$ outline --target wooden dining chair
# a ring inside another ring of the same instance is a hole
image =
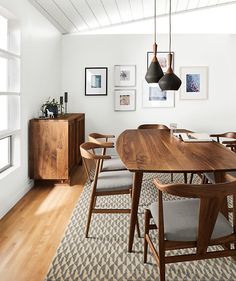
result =
[[[80,150],[84,163],[87,160],[96,160],[96,165],[94,179],[92,183],[92,189],[87,221],[85,235],[87,239],[88,236],[91,219],[93,213],[130,213],[132,209],[120,209],[116,208],[112,209],[106,209],[96,208],[96,200],[98,196],[109,196],[123,194],[130,194],[132,200],[133,176],[133,174],[127,170],[100,172],[101,161],[104,160],[111,159],[112,156],[95,153],[96,149],[100,150],[106,148],[112,148],[113,146],[108,143],[103,144],[103,145],[91,142],[87,142],[80,145]],[[140,233],[137,221],[137,227],[138,235],[140,238]]]
[[[149,246],[159,266],[160,272],[160,281],[165,281],[165,264],[172,263],[232,256],[236,256],[236,228],[235,224],[236,220],[236,212],[233,213],[233,217],[234,225],[232,226],[225,216],[220,211],[223,202],[226,196],[233,195],[233,203],[235,208],[236,190],[236,181],[228,183],[208,185],[202,184],[199,185],[181,184],[162,185],[156,178],[154,181],[158,191],[158,201],[152,204],[145,213],[144,259],[145,264],[147,261],[147,250]],[[149,234],[150,229],[157,229],[158,235],[158,252],[155,248]],[[182,249],[193,248],[197,251],[192,251],[188,254],[175,254],[171,253],[167,255],[165,251]],[[184,197],[189,199],[167,201],[163,201],[163,192],[176,196]],[[208,246],[220,245],[224,248],[221,250],[208,251]],[[155,224],[150,224],[150,218],[154,219]]]
[[[211,134],[210,137],[215,138],[216,138],[218,143],[221,143],[227,147],[232,151],[236,153],[236,132],[225,132],[227,133],[217,134]],[[203,176],[203,183],[215,183],[215,178],[214,173],[204,173]],[[236,171],[234,172],[229,172],[230,175],[236,178]],[[221,141],[223,137],[225,139],[229,138],[228,139],[230,140],[225,140]]]
[[[126,168],[123,163],[120,159],[118,155],[112,155],[110,159],[105,159],[101,161],[100,171],[111,171],[122,170],[126,170]],[[93,142],[98,144],[103,145],[106,143],[111,143],[110,139],[112,139],[116,136],[112,135],[108,135],[97,133],[90,133],[88,137],[89,141],[89,142]],[[102,149],[102,155],[106,155],[107,149],[107,147],[106,147]]]
[[[142,124],[138,126],[138,129],[169,129],[166,125],[160,124]]]
[[[138,126],[138,129],[165,129],[169,130],[169,129],[166,125],[160,124],[142,124]],[[187,173],[184,173],[184,182],[187,183]],[[173,182],[173,173],[171,173],[171,182]]]

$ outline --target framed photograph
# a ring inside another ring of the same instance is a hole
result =
[[[204,66],[197,66],[193,67],[181,67],[180,70],[180,77],[182,81],[182,85],[180,89],[180,99],[185,100],[192,100],[207,99],[208,95],[208,67]]]
[[[102,96],[107,95],[107,76],[108,68],[106,67],[86,67],[85,70],[85,95],[88,96]]]
[[[174,92],[172,91],[162,91],[159,86],[158,84],[148,84],[144,79],[143,84],[143,106],[144,108],[161,107],[174,107]]]
[[[115,96],[115,111],[135,111],[136,107],[136,92],[133,88],[132,90],[128,89],[126,90],[114,90]]]
[[[134,65],[115,65],[114,68],[114,73],[115,77],[114,86],[117,87],[135,87],[136,85],[136,66]]]
[[[167,71],[168,65],[168,56],[169,52],[157,52],[157,58],[162,69],[164,73]],[[147,52],[147,68],[148,68],[153,58],[153,52]],[[172,56],[173,54],[172,63],[172,68],[174,71],[174,52],[171,52]]]

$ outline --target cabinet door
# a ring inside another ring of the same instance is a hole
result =
[[[68,122],[59,122],[52,120],[41,120],[39,121],[34,121],[30,123],[30,137],[31,141],[30,152],[30,158],[31,160],[30,165],[31,177],[35,179],[68,179]]]

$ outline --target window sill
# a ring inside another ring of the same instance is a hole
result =
[[[0,173],[0,180],[4,179],[5,177],[9,175],[15,171],[20,167],[18,166],[13,166],[4,171]]]

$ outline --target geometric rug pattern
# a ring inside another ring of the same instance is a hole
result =
[[[89,238],[85,238],[84,234],[91,189],[89,181],[87,182],[72,215],[70,222],[68,226],[44,281],[150,281],[159,280],[159,271],[151,252],[148,253],[148,264],[143,264],[143,238],[138,238],[137,233],[135,235],[132,254],[127,252],[129,223],[129,214],[96,214],[92,216],[89,234]],[[216,259],[170,264],[166,265],[166,280],[181,281],[236,281],[236,263],[230,258],[220,258]],[[170,182],[170,174],[149,174],[144,175],[140,200],[139,211],[138,215],[141,234],[143,234],[144,228],[144,209],[157,199],[156,189],[153,183],[153,178],[157,177],[161,182],[166,183]],[[96,203],[96,207],[109,208],[113,206],[123,208],[130,207],[130,195],[113,196],[99,197]],[[183,174],[174,174],[174,182],[183,182]],[[165,195],[164,200],[168,200],[179,199],[176,197]],[[152,234],[154,241],[156,233],[153,229]],[[193,182],[198,183],[198,178],[196,175]],[[181,253],[189,253],[189,250],[182,250]]]

